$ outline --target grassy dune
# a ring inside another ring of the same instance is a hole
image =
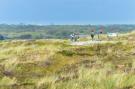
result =
[[[86,46],[71,46],[69,41],[65,40],[41,40],[21,41],[17,40],[13,41],[1,41],[0,44],[0,89],[135,89],[135,34],[131,33],[126,35],[121,35],[117,41],[125,40],[127,42],[119,42],[115,44],[108,43],[102,44],[98,44]],[[112,39],[115,40],[117,39]]]

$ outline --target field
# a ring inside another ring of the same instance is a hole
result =
[[[58,40],[54,39],[50,40],[9,40],[1,41],[0,44],[0,89],[135,89],[135,33],[133,32],[131,33],[125,34],[120,35],[118,39],[111,39],[114,41],[119,41],[116,43],[111,43],[97,44],[85,46],[71,46],[69,40]],[[102,39],[106,39],[103,35]],[[80,40],[87,40],[87,38],[83,39]]]

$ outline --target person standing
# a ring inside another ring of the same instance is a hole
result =
[[[99,30],[98,35],[98,40],[101,40],[101,35],[103,34],[103,30],[101,30],[103,29]]]
[[[79,33],[77,33],[79,32],[75,33],[75,41],[78,41],[79,39]]]
[[[94,30],[91,30],[91,34],[92,42],[94,39],[95,34]]]
[[[74,39],[74,35],[72,33],[70,36],[71,41],[75,40]]]

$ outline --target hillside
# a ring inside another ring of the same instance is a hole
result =
[[[111,39],[119,42],[113,44],[111,43],[96,44],[92,45],[84,46],[75,46],[77,45],[72,46],[70,41],[66,40],[13,40],[9,40],[1,41],[0,44],[0,89],[135,89],[135,38],[135,34],[133,31],[132,33],[124,34],[121,35],[118,40],[115,39]]]

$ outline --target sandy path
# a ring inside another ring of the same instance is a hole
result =
[[[117,43],[119,41],[87,41],[83,42],[72,42],[71,45],[82,45],[83,46],[84,45],[97,44],[110,43]]]

